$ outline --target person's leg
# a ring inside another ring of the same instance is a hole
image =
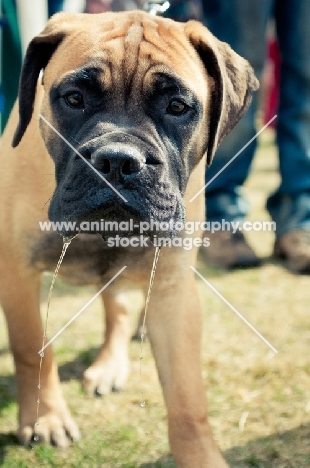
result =
[[[248,212],[248,205],[242,194],[242,185],[247,177],[256,147],[255,140],[241,152],[239,156],[222,172],[217,176],[218,172],[256,135],[255,121],[258,99],[257,92],[248,111],[234,129],[222,143],[216,153],[212,166],[206,170],[206,182],[211,181],[206,190],[206,205],[207,217],[209,221],[220,221],[224,219],[228,221],[242,221]],[[203,4],[204,10],[204,21],[206,25],[216,37],[230,44],[235,51],[248,60],[254,69],[256,75],[259,79],[262,73],[266,51],[266,29],[268,20],[272,14],[274,0],[252,0],[248,2],[241,0],[205,0]],[[213,238],[208,253],[211,261],[228,267],[241,266],[251,266],[257,264],[258,260],[253,251],[247,246],[241,233],[234,236],[228,232],[216,234],[217,241],[222,243],[223,249]],[[223,261],[217,256],[222,255]],[[232,251],[232,257],[228,253]]]
[[[58,12],[62,11],[63,7],[64,0],[48,0],[48,13],[49,17],[53,15]]]
[[[8,119],[17,96],[19,79],[19,75],[21,67],[22,55],[16,8],[14,0],[2,0],[2,12],[4,21],[2,33],[2,43],[0,52],[1,68],[2,69],[1,84],[2,90],[4,97],[3,107],[1,117],[1,124],[0,133],[2,132]]]
[[[280,84],[280,103],[277,128],[277,141],[279,149],[281,184],[275,193],[268,199],[267,206],[272,218],[277,222],[277,233],[276,254],[287,256],[293,269],[297,271],[310,271],[310,27],[310,0],[282,0],[277,2],[275,14],[281,57]]]
[[[48,13],[47,0],[44,1],[40,0],[33,0],[30,2],[26,2],[23,0],[15,0],[17,11],[18,20],[19,28],[21,38],[22,50],[24,56],[28,46],[31,40],[44,29],[46,22],[48,18]]]
[[[263,70],[266,48],[266,26],[271,13],[272,0],[251,0],[251,2],[244,2],[244,0],[207,0],[203,2],[205,23],[214,35],[225,42],[229,43],[234,50],[249,61],[254,69],[256,76],[260,78]],[[228,220],[243,219],[246,213],[246,203],[241,195],[241,188],[248,174],[256,146],[255,140],[217,177],[213,180],[207,188],[207,211],[209,220],[218,220],[220,216]],[[219,147],[213,162],[206,175],[206,182],[212,179],[220,170],[256,133],[255,120],[258,99],[258,95],[256,92],[249,110],[230,134]],[[233,206],[227,205],[228,197]],[[219,203],[222,195],[223,203]]]

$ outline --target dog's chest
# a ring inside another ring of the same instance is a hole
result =
[[[65,255],[59,274],[62,279],[71,284],[83,285],[92,284],[100,284],[108,279],[119,271],[123,266],[127,266],[126,270],[122,276],[126,283],[129,278],[131,283],[134,276],[134,282],[144,283],[145,279],[145,269],[149,271],[149,262],[148,258],[154,249],[130,248],[121,248],[109,247],[100,236],[94,235],[81,234],[73,239]],[[34,268],[40,271],[54,271],[62,251],[63,241],[61,236],[53,232],[46,234],[39,240],[31,245],[29,261]]]

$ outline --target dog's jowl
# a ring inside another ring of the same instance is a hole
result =
[[[243,115],[258,84],[247,62],[218,40],[198,22],[179,23],[140,12],[92,14],[59,14],[51,19],[42,33],[33,39],[28,48],[21,75],[19,97],[1,141],[0,204],[0,300],[7,319],[10,342],[15,361],[19,408],[19,439],[26,444],[33,438],[36,416],[37,376],[42,333],[39,305],[41,272],[55,268],[62,246],[62,236],[73,236],[87,223],[99,226],[89,233],[81,232],[71,243],[60,271],[63,279],[79,284],[97,284],[100,290],[125,264],[127,269],[102,293],[106,314],[106,339],[95,362],[85,371],[84,386],[88,393],[104,393],[125,387],[129,367],[128,350],[130,333],[125,296],[127,286],[133,285],[146,291],[154,254],[154,246],[136,245],[132,240],[140,236],[139,225],[144,224],[143,239],[154,236],[151,225],[166,226],[163,230],[156,228],[156,239],[185,237],[180,227],[185,220],[199,222],[204,220],[204,193],[188,203],[204,184],[205,165],[210,163],[220,142]],[[189,266],[195,264],[197,248],[162,247],[147,318],[148,334],[154,355],[167,409],[169,439],[172,453],[179,468],[223,468],[227,466],[213,440],[208,422],[200,363],[201,314],[193,273]],[[80,436],[62,395],[55,361],[48,346],[42,365],[39,425],[35,429],[41,439],[63,447]],[[108,233],[100,228],[100,220],[129,227],[121,232],[126,247],[108,241],[110,236],[117,240],[117,228]],[[40,221],[58,222],[58,232],[40,230]]]

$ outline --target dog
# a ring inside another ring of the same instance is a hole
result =
[[[10,343],[15,361],[19,409],[19,439],[24,444],[29,444],[35,434],[42,440],[63,447],[79,437],[79,431],[62,396],[56,365],[49,345],[42,361],[39,418],[36,420],[38,374],[43,332],[39,309],[40,275],[47,270],[54,271],[64,241],[74,236],[63,226],[56,233],[39,230],[39,222],[43,220],[80,223],[107,220],[114,222],[133,220],[133,229],[121,234],[130,240],[135,236],[137,223],[166,222],[166,231],[156,230],[156,236],[173,238],[186,236],[179,226],[185,221],[204,221],[204,193],[190,201],[204,184],[205,165],[210,163],[219,144],[246,111],[258,83],[249,64],[216,38],[198,21],[178,22],[135,11],[93,15],[58,13],[49,20],[45,29],[29,43],[21,74],[18,103],[14,108],[1,141],[0,205],[0,300],[7,320]],[[178,468],[221,468],[228,467],[213,439],[208,422],[200,360],[201,312],[193,273],[198,247],[194,245],[192,249],[165,246],[161,249],[147,317],[147,327],[167,410],[169,443]],[[124,387],[129,370],[128,353],[130,334],[126,288],[132,283],[146,293],[155,250],[153,245],[126,248],[109,246],[107,236],[98,228],[96,232],[80,234],[72,240],[60,271],[61,278],[76,284],[94,284],[102,286],[112,279],[123,266],[128,266],[102,293],[106,317],[106,338],[94,363],[85,371],[84,384],[87,392],[103,394]],[[146,229],[143,236],[150,239],[154,233]]]

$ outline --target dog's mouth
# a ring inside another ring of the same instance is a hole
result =
[[[180,233],[180,222],[185,221],[185,209],[183,203],[181,191],[182,184],[179,180],[178,171],[173,169],[167,157],[161,154],[161,160],[156,164],[151,163],[146,155],[150,153],[146,148],[144,152],[136,146],[126,144],[122,141],[113,147],[111,143],[99,147],[100,151],[91,150],[95,172],[80,159],[69,158],[65,170],[56,165],[57,183],[49,208],[49,221],[58,222],[58,232],[67,238],[79,232],[90,234],[98,234],[105,240],[114,236],[127,237],[144,235],[149,238],[160,237],[172,238]]]
[[[156,217],[147,216],[141,217],[141,213],[137,213],[132,210],[126,210],[118,206],[114,206],[109,209],[103,209],[88,213],[78,217],[75,221],[66,221],[58,222],[58,231],[63,237],[70,238],[79,233],[94,235],[100,235],[104,241],[108,241],[112,238],[116,239],[136,237],[142,238],[147,238],[154,243],[157,238],[172,238],[178,235],[183,228],[184,217],[184,209],[182,204],[180,212],[176,213],[169,217]]]
[[[185,211],[181,196],[177,196],[173,193],[159,193],[138,187],[132,191],[123,192],[127,200],[124,201],[115,193],[109,189],[103,190],[88,190],[84,193],[80,193],[78,198],[70,195],[65,191],[56,189],[49,208],[49,218],[56,228],[57,232],[63,236],[69,238],[79,233],[100,235],[105,240],[117,236],[121,237],[144,236],[152,239],[160,237],[172,238],[178,235],[182,229],[182,223],[185,219]]]
[[[142,235],[150,238],[159,237],[175,237],[180,231],[180,223],[185,220],[185,210],[182,199],[182,195],[168,177],[160,177],[153,168],[144,172],[141,177],[137,177],[129,184],[124,184],[118,193],[100,180],[96,180],[92,173],[76,172],[60,180],[57,185],[49,207],[49,218],[51,222],[57,223],[57,232],[66,237],[71,237],[80,232],[91,234],[99,234],[105,240],[113,236],[128,237]]]

